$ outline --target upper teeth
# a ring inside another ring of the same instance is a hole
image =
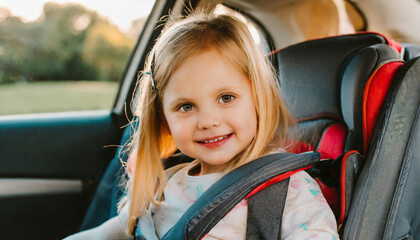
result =
[[[229,135],[225,135],[227,136],[219,137],[219,138],[207,141],[204,141],[204,143],[211,143],[219,141],[227,137]]]

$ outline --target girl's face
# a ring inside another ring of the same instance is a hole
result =
[[[253,99],[250,81],[246,75],[238,70],[231,64],[214,48],[196,55],[189,57],[182,62],[171,75],[167,86],[163,94],[163,110],[171,133],[178,148],[185,154],[200,161],[201,165],[201,174],[207,174],[224,170],[227,163],[239,153],[248,147],[256,134],[257,124],[257,117]]]

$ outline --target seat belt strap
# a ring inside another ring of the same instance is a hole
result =
[[[247,219],[246,240],[270,240],[281,239],[281,224],[286,197],[290,178],[275,183],[265,188],[248,198],[248,214]]]
[[[277,153],[279,154],[268,155],[250,162],[240,167],[225,175],[224,177],[214,184],[205,192],[200,197],[184,214],[179,220],[165,235],[162,240],[175,239],[202,239],[228,212],[242,200],[251,194],[255,188],[261,191],[268,187],[265,183],[273,179],[279,179],[279,181],[271,181],[272,184],[279,182],[289,177],[289,172],[298,170],[302,170],[314,165],[319,159],[319,153],[292,154],[284,153]],[[286,175],[286,178],[277,178],[282,175]]]

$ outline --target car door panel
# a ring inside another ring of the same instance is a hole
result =
[[[121,130],[116,116],[109,111],[93,111],[87,112],[43,114],[0,117],[0,214],[9,218],[0,218],[0,239],[20,239],[31,238],[28,233],[32,234],[37,239],[56,239],[77,231],[95,187],[108,163],[113,156],[120,138]]]

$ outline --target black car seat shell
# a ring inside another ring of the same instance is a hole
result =
[[[400,73],[396,78],[401,81],[400,86],[395,94],[390,100],[393,106],[386,111],[384,117],[390,116],[391,113],[386,113],[404,105],[402,114],[408,113],[405,120],[405,135],[399,135],[400,139],[393,139],[393,135],[384,141],[392,140],[399,144],[399,148],[405,149],[401,158],[401,167],[399,171],[398,181],[394,193],[390,211],[388,214],[387,223],[385,228],[384,237],[394,239],[409,238],[416,239],[420,239],[420,215],[419,217],[420,208],[418,202],[420,195],[418,184],[420,180],[420,93],[420,57],[410,61],[401,69]],[[406,97],[411,98],[406,103]],[[388,122],[388,124],[393,124],[393,122]],[[408,95],[405,91],[409,91]]]
[[[420,209],[418,202],[420,195],[418,184],[420,180],[420,131],[419,127],[420,111],[420,58],[415,58],[406,63],[398,70],[387,98],[384,109],[379,117],[378,125],[373,136],[372,144],[365,165],[355,186],[355,192],[343,234],[343,239],[420,239],[420,219],[419,215]]]

